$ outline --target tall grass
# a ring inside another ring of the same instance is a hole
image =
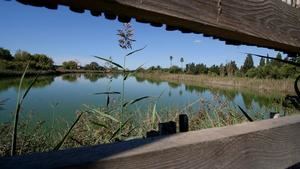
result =
[[[16,153],[16,149],[17,135],[17,131],[19,119],[20,110],[24,100],[32,87],[36,81],[39,75],[38,74],[28,87],[22,97],[21,96],[21,92],[23,81],[24,78],[29,67],[29,62],[26,66],[26,67],[22,76],[19,84],[18,93],[16,105],[16,109],[14,115],[14,121],[12,137],[11,150],[11,156],[15,155]]]
[[[226,88],[248,89],[259,93],[261,92],[266,93],[271,93],[275,92],[282,95],[290,94],[294,93],[293,86],[294,83],[292,79],[276,80],[278,79],[260,79],[241,77],[224,77],[208,75],[197,75],[177,74],[173,74],[161,72],[156,72],[152,73],[136,73],[135,76],[142,78],[162,81],[166,81],[176,83],[184,83],[188,85],[206,86],[209,87],[223,88],[228,89]]]

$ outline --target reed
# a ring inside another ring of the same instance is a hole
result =
[[[142,78],[155,80],[160,81],[166,81],[175,83],[179,84],[183,83],[187,85],[204,86],[210,87],[223,88],[227,89],[230,88],[241,89],[245,89],[252,90],[259,93],[259,92],[270,93],[275,92],[283,95],[290,94],[294,93],[293,86],[294,83],[292,79],[283,79],[279,80],[275,79],[261,79],[241,77],[226,77],[206,75],[197,75],[177,74],[173,74],[161,72],[156,72],[152,73],[136,73],[135,76]]]

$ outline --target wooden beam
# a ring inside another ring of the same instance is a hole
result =
[[[233,44],[237,45],[242,44],[253,45],[271,48],[291,53],[300,53],[300,10],[293,7],[279,0],[189,0],[189,1],[175,0],[85,0],[17,0],[20,2],[37,6],[44,6],[53,9],[59,5],[63,5],[67,6],[73,11],[83,12],[83,10],[89,10],[95,13],[103,12],[107,13],[108,19],[115,19],[117,15],[122,18],[136,18],[139,22],[152,23],[152,25],[160,26],[166,24],[168,30],[178,29],[185,33],[192,32],[199,33],[203,33],[208,36],[213,36],[225,41],[229,44]]]
[[[66,150],[55,152],[33,154],[26,156],[0,158],[0,169],[29,168],[49,169],[60,168],[85,168],[94,169],[99,168],[103,169],[126,168],[178,168],[182,169],[193,168],[209,169],[214,168],[234,169],[236,168],[251,169],[255,168],[266,169],[281,169],[290,167],[300,162],[300,115],[296,115],[272,120],[268,120],[243,124],[221,128],[216,128],[184,133],[153,139],[136,140],[112,144]]]

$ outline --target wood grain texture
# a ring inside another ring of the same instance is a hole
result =
[[[56,0],[52,1],[38,0],[17,0],[24,3],[39,6],[53,7],[55,3],[57,5],[68,5],[72,10],[76,9],[81,13],[83,9],[100,12],[101,11],[123,17],[134,17],[139,21],[156,25],[166,24],[168,28],[172,27],[180,30],[184,32],[204,33],[206,35],[216,37],[226,41],[229,44],[244,44],[261,46],[276,49],[287,52],[300,53],[300,10],[293,7],[279,0],[191,0],[187,1],[177,0],[90,0]]]
[[[61,151],[28,155],[28,156],[0,158],[0,169],[17,168],[38,168],[43,169],[66,168],[88,168],[93,169],[136,168],[140,169],[147,168],[175,168],[182,169],[193,168],[214,169],[212,168],[233,169],[237,168],[250,169],[256,168],[265,169],[281,169],[289,167],[300,162],[300,115],[289,117],[243,124],[221,128],[216,128],[177,134],[166,137],[161,137],[154,139],[135,140],[127,142],[74,149],[65,150]]]

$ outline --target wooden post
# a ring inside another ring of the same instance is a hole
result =
[[[189,130],[189,123],[188,116],[185,114],[180,114],[179,117],[179,132],[188,132]]]
[[[176,122],[172,121],[164,123],[159,123],[159,133],[160,135],[164,135],[175,134],[176,132]]]
[[[152,130],[146,133],[146,138],[150,138],[159,136],[159,132],[154,130]]]

